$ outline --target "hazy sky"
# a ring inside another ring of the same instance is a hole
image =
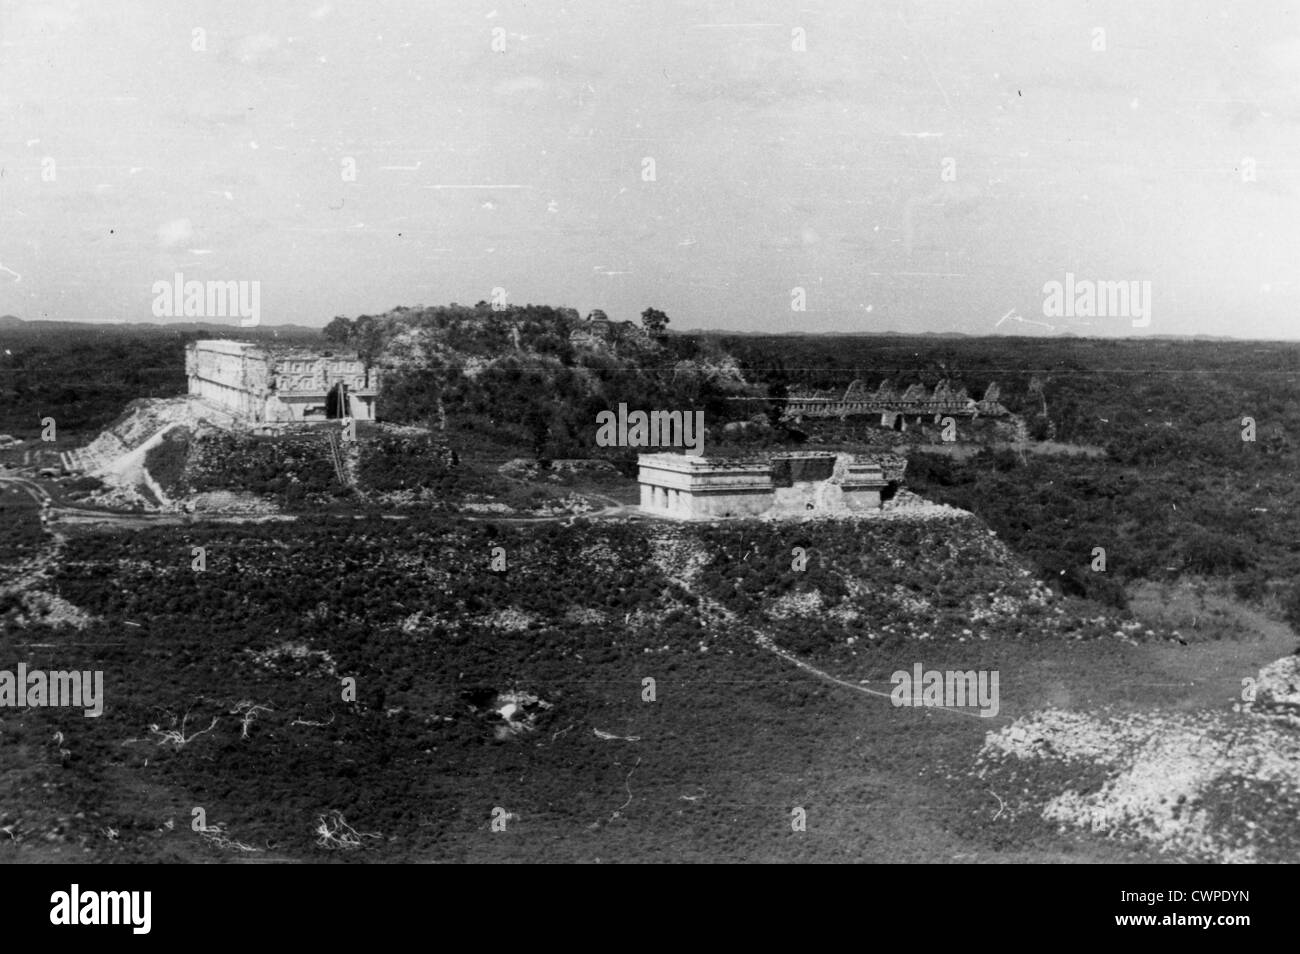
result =
[[[852,0],[824,3],[639,0],[418,0],[0,1],[0,312],[31,319],[152,321],[153,282],[173,279],[260,281],[263,323],[312,323],[405,305],[475,302],[504,287],[508,301],[603,309],[619,320],[656,305],[680,328],[994,332],[1017,332],[1109,335],[1187,333],[1300,338],[1300,15],[1273,3]],[[1151,282],[1151,326],[1136,332],[1128,318],[1045,318],[1043,285],[1070,272],[1079,280]],[[806,289],[806,312],[791,311],[794,287]]]

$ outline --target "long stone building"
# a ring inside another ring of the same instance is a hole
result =
[[[748,517],[836,516],[880,509],[887,490],[897,484],[888,478],[880,462],[832,452],[797,452],[776,455],[761,461],[708,458],[670,453],[639,454],[640,509],[647,514],[685,520],[709,520]]]
[[[308,423],[347,418],[363,421],[374,421],[379,387],[378,370],[370,369],[353,353],[321,352],[309,349],[224,340],[199,340],[186,345],[186,368],[189,394],[223,408],[245,423]]]
[[[888,380],[882,381],[875,392],[869,392],[861,381],[854,380],[841,397],[810,395],[790,395],[784,410],[785,418],[800,420],[805,417],[843,417],[880,414],[880,426],[905,431],[909,418],[916,424],[930,417],[936,424],[945,416],[974,418],[979,417],[1006,417],[1010,413],[1000,402],[1000,388],[996,383],[990,384],[981,400],[974,400],[964,387],[954,386],[950,381],[941,381],[932,391],[918,383],[901,390]]]

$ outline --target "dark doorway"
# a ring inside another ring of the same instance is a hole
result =
[[[790,454],[773,457],[771,463],[772,484],[776,487],[790,487],[795,482],[813,482],[827,479],[833,475],[836,456],[831,453],[819,453],[815,452],[806,455]]]
[[[326,398],[326,419],[338,419],[350,416],[349,404],[346,384],[340,381],[335,384],[329,391]]]

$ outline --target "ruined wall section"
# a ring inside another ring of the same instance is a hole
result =
[[[848,454],[782,455],[774,460],[775,469],[789,458],[795,473],[808,479],[794,479],[788,487],[775,486],[770,512],[775,515],[804,515],[843,512],[859,512],[879,509],[882,504],[882,491],[887,483],[881,467],[874,462],[860,461]],[[824,478],[819,475],[822,470],[830,471]]]

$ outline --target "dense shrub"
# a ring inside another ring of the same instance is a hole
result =
[[[145,465],[151,475],[166,492],[182,488],[184,474],[190,446],[190,435],[184,428],[172,428],[158,444],[146,453]]]
[[[1184,558],[1189,569],[1202,575],[1220,575],[1249,569],[1254,564],[1250,552],[1241,542],[1225,534],[1199,529],[1190,530],[1183,545]]]

